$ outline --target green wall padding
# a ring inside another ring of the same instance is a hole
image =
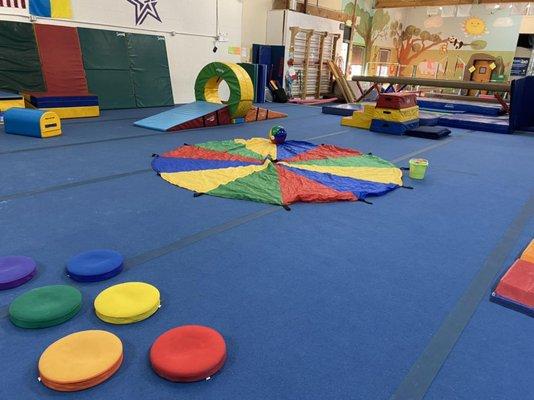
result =
[[[130,58],[128,53],[127,34],[120,32],[82,28],[78,28],[78,32],[82,49],[85,70],[90,92],[99,96],[100,108],[106,109],[136,108],[134,89],[130,68]]]
[[[165,41],[163,37],[150,35],[132,34],[127,34],[131,71],[136,101],[138,107],[146,107],[174,105]]]
[[[257,97],[256,95],[257,91],[258,79],[258,64],[246,63],[238,63],[238,65],[242,67],[247,73],[250,77],[253,83],[254,91],[254,100],[252,101],[256,102],[257,101]]]
[[[42,75],[39,56],[36,41],[32,24],[14,22],[0,21],[0,89],[4,89],[20,91],[45,91],[46,89]]]

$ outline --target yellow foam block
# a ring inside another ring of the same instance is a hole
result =
[[[346,126],[359,128],[364,129],[369,129],[372,121],[372,116],[364,112],[355,111],[351,117],[343,117],[341,121],[341,125]]]
[[[100,319],[106,322],[114,324],[127,324],[141,321],[149,317],[157,311],[160,305],[160,294],[157,288],[149,284],[141,282],[128,282],[109,287],[100,293],[96,298],[94,302],[95,312]]]
[[[61,121],[58,115],[54,112],[48,111],[43,114],[40,120],[40,124],[41,136],[44,138],[58,136],[62,134]]]
[[[419,118],[419,107],[417,106],[403,109],[393,109],[379,108],[375,108],[374,113],[374,118],[385,121],[396,122],[404,122],[413,120]]]
[[[25,108],[25,104],[24,99],[20,99],[0,100],[0,112],[3,112],[11,108],[17,107],[20,108]]]
[[[98,117],[100,114],[100,110],[99,106],[83,106],[81,107],[65,107],[43,108],[42,110],[52,111],[56,113],[62,119],[86,118],[93,117]]]
[[[374,116],[375,110],[376,105],[373,103],[371,104],[363,104],[363,112],[371,118],[375,117]]]
[[[534,264],[534,238],[523,252],[520,258],[521,260],[532,263]]]
[[[38,365],[40,379],[46,386],[56,390],[69,392],[86,389],[104,381],[118,370],[123,360],[123,346],[121,340],[113,334],[105,331],[97,330],[91,330],[74,333],[66,336],[50,345],[41,355]]]

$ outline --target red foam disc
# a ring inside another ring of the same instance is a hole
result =
[[[222,368],[226,359],[226,346],[223,336],[215,330],[209,327],[194,325],[188,325],[171,329],[157,338],[150,349],[150,361],[153,369],[160,376],[168,380],[176,382],[191,382],[200,381],[212,376]]]

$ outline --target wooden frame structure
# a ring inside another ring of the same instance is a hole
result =
[[[340,35],[322,31],[316,31],[312,29],[305,29],[298,27],[289,27],[291,33],[289,51],[294,63],[294,67],[301,72],[301,83],[297,90],[293,86],[291,91],[294,96],[303,99],[312,96],[317,99],[323,95],[331,92],[332,86],[332,77],[327,64],[335,59],[336,48]]]
[[[482,90],[492,92],[494,97],[501,106],[504,112],[509,113],[509,105],[503,98],[505,94],[510,92],[510,83],[483,83],[468,81],[418,78],[390,77],[368,76],[353,76],[352,79],[356,83],[362,94],[355,102],[361,101],[375,89],[378,93],[392,89],[396,92],[402,91],[408,86],[417,86],[461,89],[474,90]],[[367,82],[372,84],[367,90],[362,89],[361,82]],[[388,85],[384,90],[380,86],[386,84]],[[458,99],[468,97],[466,96],[457,96]]]

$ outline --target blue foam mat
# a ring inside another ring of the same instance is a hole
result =
[[[363,108],[361,104],[347,103],[349,104],[326,105],[322,107],[322,113],[327,114],[345,116],[352,116],[353,112],[361,110]]]
[[[5,91],[0,90],[0,100],[11,100],[22,99],[22,95],[16,93]]]
[[[444,115],[439,118],[439,125],[444,126],[483,131],[501,133],[511,133],[507,116],[499,117],[484,116],[475,114],[457,114],[455,115]]]
[[[134,125],[145,128],[161,131],[167,131],[176,126],[217,111],[227,106],[223,104],[210,103],[202,101],[197,101],[192,103],[186,104],[158,114],[135,122]]]
[[[429,110],[437,110],[451,112],[463,112],[484,115],[498,116],[498,115],[502,114],[502,109],[500,105],[488,103],[455,100],[428,98],[422,98],[420,97],[416,100],[419,107]]]
[[[373,119],[371,125],[370,129],[371,131],[383,133],[395,135],[402,135],[408,130],[416,128],[419,126],[419,120],[414,120],[403,122],[384,121],[384,120]]]

